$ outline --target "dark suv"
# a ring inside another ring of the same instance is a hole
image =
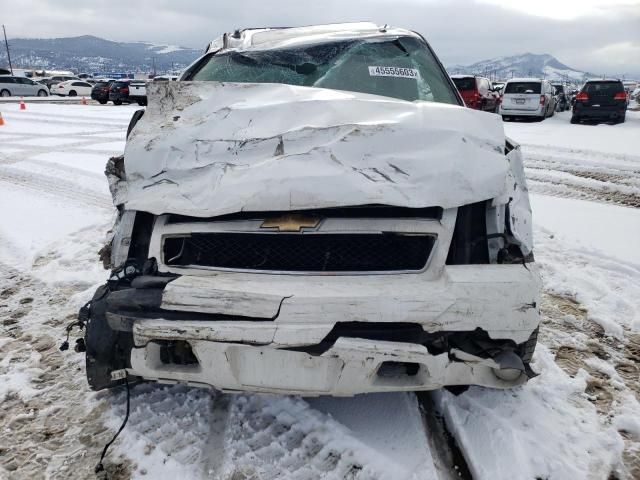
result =
[[[474,109],[492,112],[495,112],[497,109],[499,98],[494,92],[491,82],[487,78],[478,76],[468,75],[452,75],[452,79],[463,99],[467,107]]]
[[[91,99],[95,100],[104,105],[108,102],[111,84],[115,82],[112,80],[107,81],[100,81],[95,84],[92,89],[91,94]]]
[[[571,123],[578,123],[584,120],[609,121],[620,123],[624,123],[628,100],[623,84],[620,80],[591,80],[586,82],[576,96],[572,114]]]
[[[111,101],[116,105],[120,105],[123,103],[133,103],[133,100],[129,96],[129,81],[124,81],[118,80],[113,82],[110,86],[109,95],[109,101]]]

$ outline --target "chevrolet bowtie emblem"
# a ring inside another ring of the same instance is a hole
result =
[[[276,228],[281,232],[300,232],[302,228],[314,228],[319,224],[320,220],[319,218],[307,216],[299,214],[290,214],[279,217],[267,219],[262,223],[261,228]]]

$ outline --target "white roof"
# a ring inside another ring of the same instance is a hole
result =
[[[590,78],[585,81],[587,82],[617,82],[622,81],[618,78]]]
[[[454,79],[463,78],[467,78],[476,77],[476,75],[470,74],[456,74],[454,75],[450,75],[450,78]]]
[[[531,77],[523,77],[521,78],[514,78],[508,79],[506,83],[515,82],[542,82],[543,80],[539,78]]]
[[[310,44],[324,42],[328,40],[341,40],[362,38],[407,36],[420,37],[417,33],[404,29],[379,25],[368,22],[360,22],[358,23],[346,23],[284,28],[268,28],[248,29],[226,34],[211,42],[207,51],[215,51],[223,49],[245,50],[252,49],[263,50],[303,44]]]

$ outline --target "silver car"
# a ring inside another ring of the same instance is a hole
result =
[[[0,97],[19,96],[35,96],[44,97],[49,95],[49,91],[47,87],[28,78],[15,76],[0,76]]]
[[[554,115],[556,103],[556,99],[554,95],[554,89],[549,81],[533,78],[517,78],[508,80],[502,92],[499,113],[505,121],[520,117],[532,117],[541,120]]]

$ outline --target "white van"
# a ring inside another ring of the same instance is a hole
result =
[[[505,121],[508,121],[516,117],[535,117],[542,121],[547,117],[554,116],[556,99],[555,100],[553,87],[549,81],[533,78],[515,78],[507,81],[502,93],[499,111]]]

